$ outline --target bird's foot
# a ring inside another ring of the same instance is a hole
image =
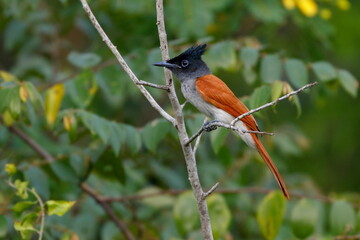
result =
[[[208,122],[207,122],[202,126],[204,127],[202,127],[204,131],[209,132],[217,129],[217,126],[213,125],[215,123],[220,122],[217,120],[213,120]]]

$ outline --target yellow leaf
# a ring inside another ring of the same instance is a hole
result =
[[[282,0],[282,3],[286,9],[291,10],[295,8],[296,2],[295,0]]]
[[[348,10],[350,7],[350,2],[347,0],[337,0],[336,5],[337,3],[338,8],[342,10]]]
[[[315,1],[313,0],[296,0],[297,6],[302,13],[306,16],[309,17],[313,17],[317,14],[318,10],[318,7]]]
[[[0,71],[0,78],[2,79],[6,82],[15,81],[17,80],[15,76],[8,72],[4,71]]]
[[[63,119],[64,128],[68,131],[72,130],[71,129],[71,124],[72,126],[71,121],[71,117],[68,115],[66,115]]]
[[[25,86],[26,85],[21,84],[23,85],[20,85],[19,91],[20,99],[25,103],[29,97],[29,94]]]
[[[11,175],[15,174],[17,170],[15,165],[13,164],[9,164],[11,163],[5,165],[5,170],[7,173],[7,174],[11,176]]]
[[[65,89],[63,84],[56,84],[48,90],[47,89],[45,100],[45,105],[46,119],[49,125],[53,124],[55,120],[63,99]]]
[[[328,9],[321,9],[320,14],[321,18],[324,18],[322,19],[327,20],[331,18],[332,14],[332,12]]]
[[[9,110],[5,110],[7,111],[4,111],[3,115],[2,118],[3,116],[3,121],[6,126],[12,126],[14,124],[15,120],[11,114]]]

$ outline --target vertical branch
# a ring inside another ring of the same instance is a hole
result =
[[[206,202],[206,193],[203,192],[198,174],[196,162],[195,158],[195,154],[190,144],[187,144],[189,138],[187,133],[181,106],[176,95],[171,72],[165,68],[165,76],[167,85],[169,85],[169,89],[168,96],[175,113],[176,127],[184,155],[189,179],[192,188],[197,202],[197,205],[200,216],[201,227],[205,240],[213,240],[212,229],[208,209]],[[160,43],[160,47],[163,61],[169,59],[168,47],[167,40],[167,36],[165,28],[164,14],[163,5],[163,0],[156,0],[156,4],[157,24]]]

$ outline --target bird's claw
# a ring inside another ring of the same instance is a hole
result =
[[[219,122],[216,120],[212,120],[212,121],[205,123],[202,128],[203,128],[204,131],[209,132],[217,129],[217,126],[216,126],[212,124]]]

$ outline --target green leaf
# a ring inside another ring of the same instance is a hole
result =
[[[44,101],[41,95],[37,89],[33,84],[34,83],[29,82],[25,82],[24,85],[28,91],[29,97],[32,103],[40,105],[40,106],[43,110],[45,107]]]
[[[170,123],[163,119],[156,119],[145,126],[142,132],[142,136],[144,141],[145,146],[152,152],[155,153],[158,145],[165,137],[169,131],[170,129]]]
[[[14,175],[17,171],[17,169],[15,165],[16,164],[11,164],[9,163],[5,165],[5,172],[10,176]]]
[[[158,195],[156,196],[150,197],[142,199],[141,202],[146,205],[155,208],[160,209],[167,208],[173,205],[175,201],[174,197],[173,197],[169,195]],[[139,195],[148,195],[155,194],[161,192],[161,189],[157,187],[147,187],[136,193]]]
[[[261,202],[258,208],[257,215],[257,220],[260,228],[263,235],[267,240],[274,240],[279,231],[284,216],[286,205],[285,199],[281,192],[277,191],[276,192],[272,192],[267,195]]]
[[[206,29],[209,24],[213,22],[214,18],[214,12],[210,10],[205,0],[197,0],[189,1],[176,0],[172,1],[169,1],[165,10],[171,17],[167,20],[171,28],[176,30],[178,36],[187,37],[185,38],[193,36],[196,37],[201,37],[206,35]]]
[[[75,201],[66,201],[60,200],[56,201],[54,200],[50,200],[46,202],[47,209],[48,211],[48,215],[56,215],[60,216],[64,215],[67,211],[69,211],[71,207],[75,204]]]
[[[256,88],[252,95],[251,96],[249,102],[250,108],[253,109],[263,105],[264,104],[265,104],[270,101],[272,91],[269,85],[263,85],[263,86]]]
[[[17,191],[16,195],[17,195],[23,199],[26,199],[28,196],[27,187],[29,184],[29,182],[27,181],[22,181],[18,179],[16,179],[14,183],[15,187]]]
[[[92,72],[88,70],[84,70],[79,74],[74,77],[71,81],[69,81],[65,84],[66,90],[72,100],[78,107],[82,108],[86,108],[91,102],[98,88],[95,80],[93,72]]]
[[[283,82],[281,81],[276,81],[272,83],[271,94],[271,101],[273,101],[277,99],[282,95],[283,89]]]
[[[5,215],[0,215],[0,237],[4,237],[7,234],[8,230],[8,223],[7,219]]]
[[[255,71],[251,68],[244,68],[242,72],[242,74],[245,80],[248,84],[253,84],[255,81],[257,77],[257,75]]]
[[[84,125],[88,128],[93,135],[95,135],[99,136],[103,143],[107,144],[108,143],[110,139],[112,134],[111,129],[112,131],[112,122],[109,121],[95,114],[82,110],[78,111],[77,112],[77,116],[79,116]]]
[[[89,68],[94,66],[100,63],[101,59],[100,56],[94,53],[85,53],[71,52],[68,56],[68,61],[75,66],[81,68]]]
[[[121,147],[125,138],[126,133],[122,125],[112,122],[110,127],[111,129],[110,144],[112,147],[116,156],[118,156],[121,149]]]
[[[312,68],[315,74],[319,80],[324,82],[332,80],[336,78],[337,76],[335,69],[330,63],[322,61],[320,61],[312,64]]]
[[[210,135],[210,139],[212,148],[217,155],[219,152],[219,151],[224,144],[224,142],[226,138],[229,133],[228,129],[222,128],[221,127],[217,129],[216,130],[211,132]]]
[[[35,205],[36,203],[37,202],[29,201],[22,201],[18,202],[14,205],[12,209],[13,209],[13,211],[20,213],[29,208]]]
[[[22,239],[30,239],[33,232],[38,232],[38,231],[35,227],[36,221],[39,217],[39,213],[36,213],[32,212],[27,214],[26,214],[21,221],[15,221],[14,224],[14,229],[20,232]]]
[[[253,16],[262,21],[268,23],[272,22],[275,23],[281,23],[285,20],[286,12],[278,0],[245,0],[244,2],[247,7],[250,11]]]
[[[49,177],[41,168],[37,167],[30,167],[24,171],[24,174],[29,181],[31,186],[32,187],[36,189],[37,193],[46,199],[49,198],[50,193],[49,178]]]
[[[330,214],[330,227],[333,234],[338,235],[346,233],[350,232],[348,231],[355,228],[356,217],[354,209],[351,205],[351,204],[347,202],[342,200],[338,200],[333,203],[331,207]]]
[[[179,232],[183,235],[192,231],[199,228],[200,224],[197,208],[197,206],[195,198],[192,192],[188,191],[187,191],[178,196],[178,198],[175,203],[173,211],[173,214],[176,225]]]
[[[307,238],[313,234],[319,221],[319,213],[317,208],[316,205],[314,205],[312,201],[307,199],[301,199],[293,208],[291,214],[291,226],[294,233],[297,238],[303,239]]]
[[[218,239],[224,235],[227,231],[229,227],[231,220],[231,214],[228,206],[223,196],[219,194],[213,193],[207,198],[207,202],[209,210],[210,219],[211,221],[214,238],[214,239]]]
[[[79,180],[76,173],[70,165],[71,164],[67,161],[55,161],[50,164],[50,167],[51,169],[59,179],[65,182],[77,183]]]
[[[14,117],[18,116],[21,112],[21,101],[19,93],[19,86],[14,86],[16,87],[4,88],[0,88],[0,113],[7,109],[8,109],[13,117]]]
[[[235,46],[234,42],[228,41],[225,41],[214,44],[208,49],[208,51],[204,57],[204,61],[208,64],[209,68],[213,70],[221,68],[224,69],[230,69],[235,67],[236,63],[236,57]]]
[[[285,69],[290,81],[295,87],[299,88],[305,85],[309,82],[309,79],[308,72],[305,65],[301,60],[295,59],[287,59],[285,63]]]
[[[265,83],[271,83],[277,80],[280,80],[281,75],[282,67],[281,61],[279,55],[275,54],[270,54],[265,56],[264,56],[261,61],[260,70],[260,76],[261,80]]]
[[[255,66],[259,58],[259,50],[256,48],[247,47],[243,47],[240,52],[240,59],[244,64],[245,68],[249,69]]]
[[[141,146],[141,138],[140,134],[137,129],[129,125],[122,125],[125,127],[126,135],[126,142],[127,146],[130,150],[132,154],[135,154],[140,150]]]
[[[346,70],[342,70],[342,69],[338,71],[338,74],[339,80],[342,86],[351,96],[356,97],[358,92],[359,84],[358,80],[349,72]]]

